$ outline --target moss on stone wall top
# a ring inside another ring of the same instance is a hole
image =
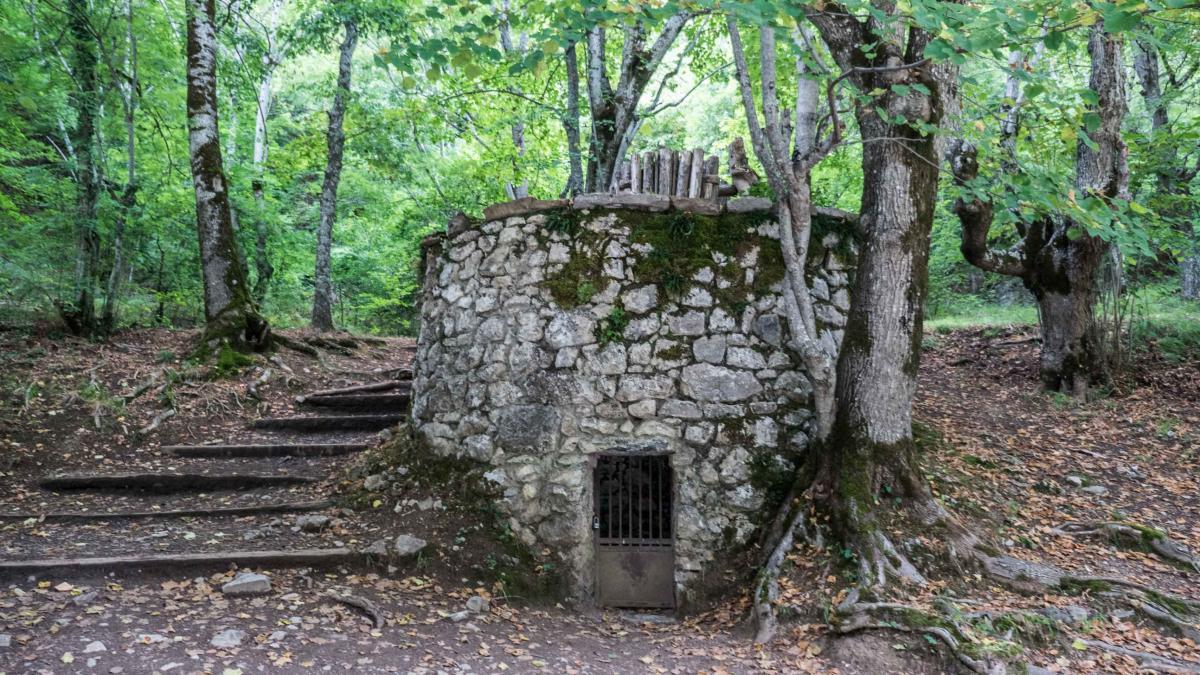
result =
[[[759,225],[775,222],[771,212],[705,215],[682,212],[653,213],[628,210],[615,211],[598,209],[584,215],[568,208],[547,213],[546,230],[570,237],[572,258],[542,283],[561,307],[572,308],[585,303],[608,283],[603,271],[608,235],[581,226],[584,219],[593,220],[614,213],[622,226],[630,228],[629,244],[646,244],[652,251],[639,256],[632,270],[638,283],[659,285],[667,297],[678,298],[696,283],[692,278],[703,268],[710,267],[719,272],[714,262],[714,253],[723,256],[733,265],[753,249],[758,249],[753,278],[748,280],[739,265],[737,274],[725,277],[730,283],[728,288],[714,290],[714,297],[725,306],[738,306],[750,296],[766,294],[771,286],[783,279],[785,270],[778,241],[757,233]]]

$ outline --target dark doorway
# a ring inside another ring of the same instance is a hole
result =
[[[594,475],[595,509],[593,523],[596,545],[598,604],[608,607],[670,608],[674,606],[673,508],[674,487],[671,467],[667,455],[604,455],[597,459]]]

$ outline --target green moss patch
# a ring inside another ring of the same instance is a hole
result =
[[[719,273],[713,259],[716,252],[732,260],[742,257],[757,246],[758,254],[752,281],[747,282],[743,270],[738,266],[728,288],[712,290],[717,303],[739,312],[751,296],[761,296],[785,277],[785,269],[779,244],[776,240],[758,235],[757,226],[775,221],[772,212],[761,212],[713,216],[680,212],[650,213],[627,210],[616,211],[599,209],[585,217],[593,219],[615,214],[619,223],[631,229],[630,243],[648,245],[652,250],[635,263],[633,273],[639,283],[658,285],[667,297],[679,298],[694,284],[692,277],[704,267],[712,267]],[[580,213],[567,208],[547,212],[542,237],[544,242],[552,234],[563,235],[569,242],[572,258],[542,283],[560,307],[570,309],[585,304],[608,283],[603,271],[606,245],[611,237],[583,227]]]

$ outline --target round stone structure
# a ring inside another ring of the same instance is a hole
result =
[[[522,543],[559,557],[575,602],[595,603],[597,581],[593,478],[598,456],[665,455],[672,475],[673,592],[677,606],[695,605],[699,580],[746,547],[772,513],[808,440],[810,391],[796,356],[788,349],[789,334],[780,301],[784,273],[772,203],[762,198],[732,199],[726,203],[640,194],[587,194],[568,200],[520,200],[489,207],[481,223],[458,216],[444,234],[428,238],[424,244],[421,325],[414,368],[412,426],[438,454],[471,458],[490,466],[486,475],[502,495],[497,505]],[[833,220],[818,217],[809,274],[823,341],[840,342],[849,301],[845,246]]]

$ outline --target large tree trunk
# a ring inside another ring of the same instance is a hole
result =
[[[918,462],[912,434],[912,405],[918,370],[930,240],[938,175],[934,138],[909,126],[891,124],[879,118],[876,105],[859,106],[857,116],[863,143],[863,193],[859,224],[859,254],[845,336],[837,364],[836,415],[830,438],[818,452],[814,495],[818,505],[830,516],[831,531],[858,554],[863,583],[884,584],[890,574],[920,580],[920,575],[907,564],[894,565],[875,516],[878,497],[885,494],[897,499],[924,519],[940,516]],[[885,94],[887,108],[906,107],[910,118],[938,125],[941,116],[934,99],[900,101],[892,94]],[[862,88],[868,91],[891,84],[920,82],[932,90],[937,87],[926,70],[898,71],[899,81],[874,78]]]
[[[327,135],[328,156],[320,202],[320,223],[317,235],[316,268],[312,320],[312,327],[322,331],[329,331],[334,329],[332,316],[333,294],[331,275],[331,255],[332,233],[336,215],[337,191],[342,167],[345,138],[343,124],[347,97],[351,86],[352,60],[357,40],[357,26],[348,20],[345,24],[345,38],[341,46],[336,90],[332,107],[329,114],[329,125]]]
[[[216,76],[217,38],[214,25],[215,0],[187,0],[188,20],[187,47],[187,105],[191,167],[195,191],[197,223],[204,291],[206,325],[201,345],[210,348],[225,341],[238,349],[264,349],[271,343],[269,327],[252,300],[232,222],[227,182],[223,170],[218,119]]]
[[[254,139],[252,153],[253,176],[252,181],[252,194],[256,205],[255,222],[255,265],[257,276],[253,289],[253,296],[256,302],[262,303],[266,296],[274,270],[268,255],[269,228],[266,220],[263,173],[268,150],[267,119],[272,103],[272,92],[273,76],[279,58],[275,34],[281,0],[273,0],[270,6],[266,31],[267,49],[262,58],[262,76],[257,97]]]
[[[68,4],[68,18],[74,53],[73,74],[76,85],[76,113],[77,121],[73,141],[76,161],[75,174],[77,188],[75,225],[76,255],[71,301],[60,307],[60,313],[68,329],[78,335],[95,335],[99,329],[95,314],[95,294],[100,243],[97,219],[99,188],[96,141],[97,136],[96,123],[99,100],[96,76],[97,60],[95,39],[90,23],[87,0],[71,0]]]

